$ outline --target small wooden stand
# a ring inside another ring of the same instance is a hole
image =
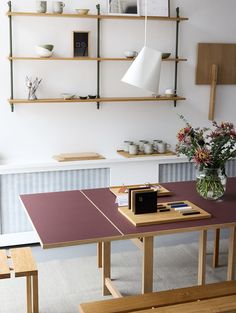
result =
[[[128,194],[127,188],[138,187],[142,187],[142,185],[131,185],[127,186],[118,186],[110,187],[110,191],[115,195],[117,196],[123,194]],[[158,197],[162,196],[166,196],[174,194],[172,192],[165,188],[161,185],[157,183],[152,183],[150,184],[152,188],[154,187],[155,189],[155,186],[158,187]]]
[[[214,120],[215,103],[216,93],[217,76],[218,68],[216,64],[212,64],[211,71],[211,83],[210,100],[209,108],[208,119],[212,121]]]
[[[214,113],[216,92],[216,85],[231,85],[236,84],[236,65],[235,61],[236,49],[236,44],[216,43],[198,43],[197,67],[196,68],[196,85],[210,85],[211,87],[210,101],[208,119],[213,121],[214,117]]]

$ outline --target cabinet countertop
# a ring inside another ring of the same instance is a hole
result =
[[[42,172],[47,171],[51,171],[74,170],[79,169],[98,168],[102,168],[115,166],[121,164],[130,164],[143,162],[148,163],[150,162],[162,164],[169,163],[180,163],[188,161],[186,157],[168,156],[150,156],[131,158],[125,158],[115,153],[113,155],[109,155],[103,154],[106,159],[96,160],[68,161],[69,162],[58,162],[51,158],[34,160],[36,159],[8,160],[2,160],[0,164],[0,175],[18,173]]]

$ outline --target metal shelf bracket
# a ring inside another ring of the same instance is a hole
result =
[[[100,58],[100,18],[98,18],[97,21],[97,58]],[[100,98],[100,60],[97,60],[97,98]],[[97,4],[96,6],[97,12],[98,17],[100,14],[100,4]],[[100,102],[97,102],[97,109],[101,108],[100,107]]]
[[[14,60],[10,59],[10,99],[13,100],[14,96],[13,92],[14,88],[13,70],[13,61]],[[12,45],[12,18],[10,14],[9,16],[9,57],[12,57],[12,50],[13,52]],[[11,12],[12,10],[11,0],[10,2],[9,0],[8,5],[8,12]],[[11,103],[11,112],[14,112],[14,105],[15,104]]]
[[[176,18],[177,16],[176,25],[176,36],[175,57],[176,61],[178,58],[178,52],[179,36],[179,25],[180,21],[178,19],[180,16],[179,11],[180,11],[178,6],[176,9]],[[179,62],[175,61],[175,70],[174,87],[175,93],[177,96],[177,92],[178,72],[178,63]],[[174,107],[176,107],[177,100],[174,100]]]

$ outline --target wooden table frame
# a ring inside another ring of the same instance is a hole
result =
[[[113,295],[114,298],[122,297],[121,293],[118,290],[114,285],[111,279],[111,264],[110,260],[111,256],[111,242],[104,242],[102,243],[98,243],[98,267],[102,267],[103,276],[102,280],[103,290],[103,295]],[[149,237],[143,237],[140,243],[139,247],[143,249],[142,270],[142,293],[148,293],[153,291],[153,253],[154,249],[153,245],[154,239],[154,235]],[[206,260],[207,240],[207,228],[205,229],[199,230],[199,242],[198,265],[198,270],[197,285],[204,285],[205,283]],[[228,251],[228,265],[226,281],[234,280],[235,273],[236,259],[236,226],[230,226],[229,229],[229,240]],[[219,231],[219,228],[215,229]]]
[[[181,233],[188,232],[199,231],[198,270],[197,285],[205,284],[206,251],[207,241],[207,230],[214,230],[216,233],[216,238],[219,243],[219,235],[220,229],[229,228],[228,263],[226,280],[233,280],[235,275],[236,255],[236,212],[235,208],[236,200],[235,188],[236,178],[228,178],[228,190],[223,201],[215,202],[210,202],[201,198],[196,192],[194,182],[184,182],[163,184],[165,188],[175,191],[168,200],[162,198],[161,202],[172,201],[182,201],[184,197],[212,214],[212,218],[203,220],[175,222],[148,226],[136,227],[128,221],[118,212],[114,194],[112,194],[108,188],[81,190],[25,195],[20,196],[23,205],[35,229],[39,236],[41,244],[43,248],[63,247],[73,245],[93,243],[98,243],[98,266],[102,268],[102,277],[103,295],[112,294],[116,297],[121,297],[120,293],[114,285],[111,279],[111,242],[117,240],[125,240],[130,239],[139,247],[143,249],[142,266],[142,293],[151,292],[153,287],[153,240],[155,236]]]

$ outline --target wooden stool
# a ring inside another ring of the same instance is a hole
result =
[[[0,250],[0,279],[5,279],[13,277],[26,277],[27,304],[27,313],[39,313],[38,304],[38,273],[36,264],[33,258],[32,253],[30,248],[26,247],[27,248],[22,248],[10,249],[7,256],[7,250]]]

